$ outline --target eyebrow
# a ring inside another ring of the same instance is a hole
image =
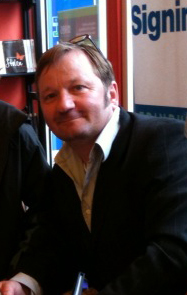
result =
[[[53,91],[55,90],[51,87],[47,86],[45,89],[40,92],[41,91],[38,91],[42,94],[45,94],[45,92],[52,91]]]

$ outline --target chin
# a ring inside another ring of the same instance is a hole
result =
[[[90,133],[88,129],[89,128],[82,128],[84,127],[80,124],[82,126],[78,126],[70,127],[68,129],[68,127],[60,129],[61,128],[55,128],[52,130],[55,135],[61,139],[65,141],[81,139],[87,138],[88,134]]]

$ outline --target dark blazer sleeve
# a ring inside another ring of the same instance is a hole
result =
[[[34,130],[30,124],[23,124],[20,128],[19,138],[22,155],[22,159],[21,164],[22,166],[20,170],[22,175],[21,175],[20,179],[22,179],[22,190],[21,194],[22,196],[22,200],[27,207],[37,206],[37,203],[40,201],[41,197],[44,197],[43,193],[46,185],[48,176],[50,175],[51,169],[47,162],[46,155],[45,151]],[[45,198],[43,201],[45,202]]]
[[[38,211],[43,210],[48,203],[48,194],[45,193],[48,191],[48,185],[50,185],[51,167],[47,164],[46,154],[42,145],[40,142],[38,137],[30,123],[23,123],[20,127],[13,135],[10,141],[11,156],[9,156],[7,166],[11,168],[11,175],[7,173],[5,174],[8,179],[12,176],[12,181],[17,182],[14,186],[14,195],[17,196],[17,206],[21,206],[21,202],[25,210],[25,214],[20,211],[19,227],[20,236],[19,238],[20,242],[26,239],[28,242],[30,235],[36,227],[36,219],[35,217]],[[17,254],[13,258],[11,263],[10,276],[11,276],[17,263],[18,259],[20,256],[20,250],[23,247],[22,242],[17,248]],[[7,179],[6,194],[9,195],[12,190],[11,185],[8,185],[8,181]],[[18,214],[19,212],[15,207],[12,210],[14,214]],[[14,165],[12,165],[12,161],[15,161]]]
[[[114,274],[118,273],[117,278],[114,277],[99,293],[101,295],[124,294],[122,295],[177,294],[184,294],[187,289],[187,175],[187,140],[184,135],[184,123],[173,120],[144,119],[132,115],[134,123],[130,133],[128,146],[126,149],[126,154],[125,161],[121,160],[123,166],[124,176],[124,194],[131,198],[133,202],[119,203],[122,208],[128,207],[134,217],[126,220],[129,224],[129,232],[133,231],[135,236],[131,239],[130,236],[124,236],[122,229],[120,240],[114,235],[116,243],[120,243],[128,253],[121,255],[121,262],[119,256],[123,249],[117,245],[118,252],[113,252],[114,260],[118,261],[118,266],[114,263],[115,268],[121,269],[120,274],[113,269]],[[126,257],[132,255],[129,247],[134,248],[136,253],[127,266],[125,263]],[[119,154],[121,149],[118,143],[122,142],[122,138],[115,144]],[[116,191],[120,193],[120,189],[116,187]],[[118,215],[122,211],[118,207]],[[117,156],[116,161],[120,160],[120,156]]]

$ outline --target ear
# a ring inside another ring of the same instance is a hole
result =
[[[108,92],[107,95],[110,100],[111,104],[112,104],[114,109],[115,109],[115,107],[119,105],[119,100],[118,87],[116,82],[114,81],[113,80],[108,88]]]

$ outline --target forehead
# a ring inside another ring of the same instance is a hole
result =
[[[83,51],[79,50],[73,50],[66,53],[61,57],[59,58],[50,65],[47,65],[43,70],[40,76],[47,74],[52,71],[59,72],[64,75],[75,75],[73,74],[80,75],[95,75],[93,67],[89,59],[85,53]]]
[[[82,51],[77,50],[73,50],[69,52],[68,52],[56,62],[58,68],[64,71],[76,70],[76,71],[80,72],[85,71],[90,72],[94,72],[93,67],[89,59],[86,54]]]
[[[101,87],[98,85],[103,85],[101,80],[95,73],[91,63],[89,59],[84,52],[78,50],[76,51],[72,51],[68,52],[51,65],[45,67],[41,73],[37,84],[39,92],[47,88],[64,87],[68,87],[75,83],[82,83],[92,88],[97,87]]]

